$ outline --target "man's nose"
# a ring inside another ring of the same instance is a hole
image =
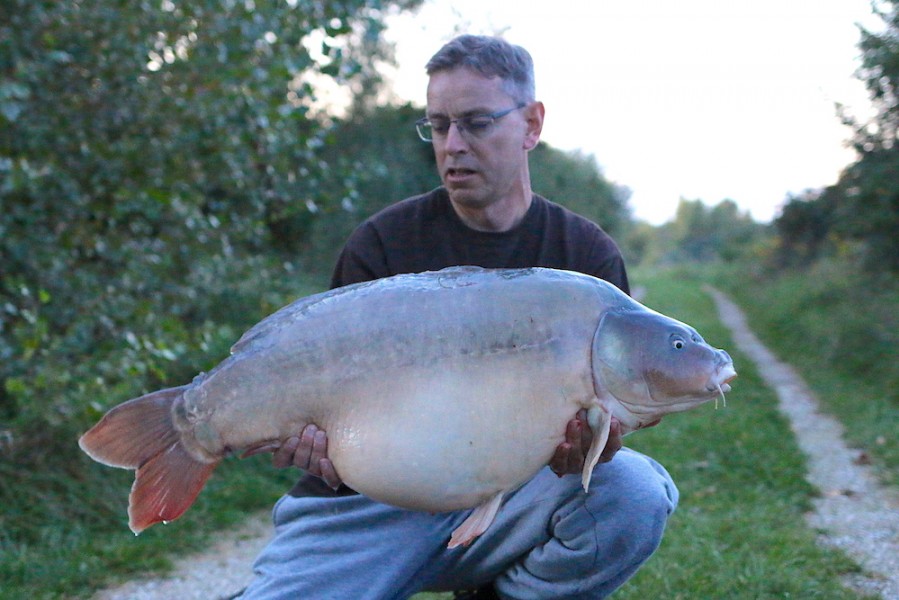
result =
[[[457,122],[451,122],[446,135],[445,148],[448,153],[458,153],[468,151],[468,143],[462,130],[459,126]]]

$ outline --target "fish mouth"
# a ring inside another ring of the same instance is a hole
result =
[[[717,371],[709,380],[706,387],[708,392],[718,394],[723,394],[731,391],[730,381],[737,377],[737,373],[734,368],[731,362],[720,367]]]

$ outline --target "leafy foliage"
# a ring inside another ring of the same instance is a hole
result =
[[[785,205],[774,225],[778,235],[777,263],[782,267],[807,266],[822,255],[830,242],[830,235],[834,225],[835,209],[841,198],[841,189],[835,186],[831,186],[820,192],[807,192],[799,196],[792,197]]]
[[[899,2],[895,0],[872,0],[872,7],[883,23],[884,29],[878,32],[862,28],[859,46],[862,52],[862,67],[858,74],[865,83],[876,112],[873,122],[862,130],[857,141],[867,151],[876,147],[887,148],[895,147],[899,139]]]
[[[425,192],[440,185],[431,145],[422,142],[415,133],[414,122],[422,116],[423,109],[408,104],[400,106],[360,107],[333,130],[333,144],[325,151],[325,160],[338,168],[331,172],[339,176],[325,183],[332,190],[351,188],[349,192],[337,197],[341,202],[316,208],[320,212],[310,234],[311,245],[306,251],[306,260],[315,263],[332,265],[345,239],[359,222],[390,204],[402,199]],[[339,178],[340,174],[352,171],[351,186]]]
[[[846,170],[839,184],[845,195],[845,202],[840,203],[834,217],[836,222],[833,229],[837,239],[857,244],[862,265],[871,272],[899,273],[899,221],[899,144],[888,148],[879,148],[864,153],[861,159]]]
[[[858,160],[847,168],[835,186],[790,199],[776,225],[781,235],[782,256],[792,253],[798,254],[804,262],[825,254],[850,253],[868,272],[896,274],[899,270],[899,193],[896,182],[899,177],[899,2],[895,0],[880,0],[872,3],[884,24],[884,29],[877,33],[862,28],[860,46],[863,56],[863,63],[858,75],[866,85],[876,114],[870,123],[860,123],[843,113],[844,122],[855,129],[854,145],[859,154]]]
[[[57,398],[60,419],[71,417],[62,398],[84,382],[102,379],[97,396],[118,380],[140,378],[137,386],[162,384],[167,365],[185,356],[189,338],[215,337],[215,325],[245,313],[257,314],[280,303],[277,281],[294,275],[270,252],[285,220],[312,221],[307,203],[328,204],[321,182],[335,168],[321,160],[329,136],[329,124],[313,117],[314,78],[329,77],[343,82],[363,75],[361,64],[351,59],[352,41],[374,27],[384,2],[216,2],[109,4],[86,2],[30,2],[15,0],[2,7],[4,50],[0,112],[4,135],[0,149],[0,291],[2,323],[0,415],[54,422],[40,398]],[[76,372],[79,356],[109,351],[120,339],[129,343],[92,378]],[[252,281],[253,301],[234,293],[244,281]],[[321,39],[320,47],[307,48],[312,38]]]
[[[615,238],[623,234],[630,219],[627,203],[630,193],[629,189],[606,180],[593,157],[576,152],[566,153],[542,143],[533,150],[530,168],[534,190],[538,193],[594,221]]]
[[[754,221],[748,213],[742,213],[733,201],[725,200],[714,206],[708,206],[700,200],[689,200],[681,199],[674,220],[652,231],[638,230],[632,231],[630,247],[639,246],[639,256],[645,263],[672,264],[687,262],[731,262],[753,251],[754,247],[765,236],[766,228]]]

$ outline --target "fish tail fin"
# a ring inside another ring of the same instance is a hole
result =
[[[186,511],[194,501],[218,463],[200,461],[186,450],[172,420],[171,408],[176,399],[180,398],[188,386],[181,386],[162,390],[131,400],[113,408],[93,427],[80,438],[79,447],[92,458],[106,465],[137,470],[129,499],[129,527],[136,534],[156,523],[174,520]]]

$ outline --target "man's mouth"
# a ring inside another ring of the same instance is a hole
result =
[[[450,168],[446,170],[446,176],[451,179],[462,178],[470,176],[476,173],[474,170],[465,168]]]

